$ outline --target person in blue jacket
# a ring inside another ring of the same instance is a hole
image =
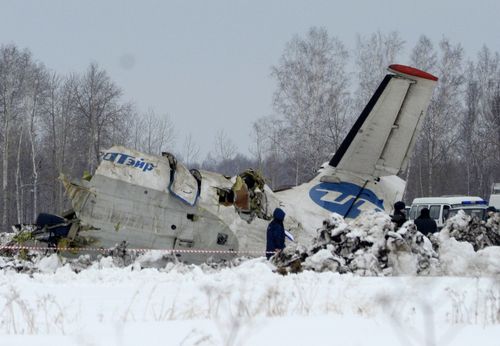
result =
[[[276,253],[277,253],[285,248],[285,232],[283,222],[285,217],[285,213],[281,208],[276,208],[273,213],[273,219],[268,226],[267,231],[266,254],[267,260],[271,257]]]

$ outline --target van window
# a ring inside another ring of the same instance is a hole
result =
[[[450,206],[446,205],[444,206],[443,207],[443,220],[447,220],[449,216],[450,208]]]
[[[458,209],[454,209],[450,210],[449,216],[451,217],[456,215],[457,214],[459,210],[463,210],[465,213],[466,214],[472,217],[475,217],[479,219],[485,219],[485,214],[486,209],[480,208],[476,209],[474,208],[470,208],[462,209],[456,208]]]
[[[428,205],[418,205],[417,210],[417,217],[420,216],[421,212],[422,209],[427,208],[428,208]]]
[[[416,212],[417,208],[414,206],[412,207],[411,208],[409,214],[409,219],[414,220],[416,217]]]
[[[469,212],[465,212],[470,216],[478,218],[480,220],[486,219],[485,218],[485,209],[473,209]]]
[[[436,220],[440,219],[439,218],[440,210],[441,206],[439,205],[433,205],[429,208],[430,210],[430,218]]]

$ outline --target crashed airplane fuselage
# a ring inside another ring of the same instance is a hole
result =
[[[103,153],[101,162],[90,181],[71,182],[63,180],[68,195],[81,226],[92,226],[81,234],[96,240],[95,246],[110,247],[125,240],[130,247],[148,249],[167,249],[186,250],[178,252],[180,259],[192,262],[206,261],[208,257],[229,258],[233,256],[232,251],[245,251],[249,254],[254,252],[262,254],[264,243],[263,236],[273,211],[280,203],[267,185],[255,183],[250,189],[241,177],[228,178],[220,174],[204,171],[189,171],[171,155],[159,156],[145,154],[116,145]],[[296,229],[301,227],[289,217],[287,223],[288,228]],[[200,250],[218,251],[220,253],[208,253],[193,251]],[[254,177],[247,177],[247,181]]]
[[[401,199],[406,183],[396,175],[405,169],[426,111],[437,78],[425,72],[403,65],[391,65],[384,79],[334,156],[315,178],[309,182],[287,190],[274,193],[256,172],[248,171],[236,177],[228,178],[216,173],[204,171],[190,171],[171,155],[150,155],[120,146],[113,147],[102,153],[102,161],[90,181],[72,182],[62,179],[81,227],[70,233],[69,237],[81,233],[94,239],[97,246],[110,247],[125,240],[132,248],[188,250],[177,253],[181,259],[190,262],[204,262],[210,257],[220,259],[233,257],[232,251],[261,256],[265,248],[266,229],[274,209],[279,206],[286,211],[285,226],[295,237],[297,242],[307,245],[324,219],[334,212],[353,219],[365,210],[383,210],[390,212],[394,202]]]

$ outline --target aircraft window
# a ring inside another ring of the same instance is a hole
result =
[[[194,214],[187,214],[187,219],[190,220],[194,222],[194,221],[198,221],[199,220],[199,216],[198,216]]]
[[[438,220],[439,218],[440,210],[441,206],[439,205],[434,205],[430,206],[430,218],[435,219],[433,220]]]
[[[218,233],[217,238],[217,244],[220,245],[225,245],[227,242],[228,238],[228,234],[222,233]]]

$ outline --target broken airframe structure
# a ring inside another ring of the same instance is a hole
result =
[[[79,238],[90,239],[94,246],[109,248],[126,241],[132,248],[155,249],[174,249],[183,261],[202,262],[210,258],[223,259],[239,254],[263,255],[265,246],[266,230],[272,211],[279,206],[286,210],[285,226],[300,244],[309,244],[321,222],[335,212],[347,218],[355,218],[365,211],[376,210],[389,212],[394,202],[401,199],[406,182],[396,175],[406,167],[438,78],[426,72],[407,66],[394,64],[389,66],[389,71],[358,118],[335,154],[315,178],[299,186],[274,194],[263,182],[259,175],[251,171],[232,178],[204,171],[190,171],[176,161],[172,155],[149,155],[118,146],[103,152],[101,163],[89,181],[63,181],[74,208],[74,218],[68,221],[66,241],[75,243]],[[48,230],[49,225],[37,225]]]
[[[102,153],[101,162],[94,175],[85,179],[73,181],[62,175],[61,179],[73,207],[72,212],[66,213],[63,218],[42,213],[37,220],[36,237],[57,246],[61,242],[65,245],[110,248],[125,241],[131,249],[173,249],[181,260],[197,263],[206,261],[210,257],[217,260],[233,258],[237,253],[245,255],[262,255],[265,248],[265,232],[274,208],[279,207],[279,202],[258,172],[249,169],[235,177],[226,177],[215,173],[198,170],[189,170],[170,154],[150,155],[120,146],[115,146]],[[301,229],[300,224],[291,218],[287,218],[287,229]]]

